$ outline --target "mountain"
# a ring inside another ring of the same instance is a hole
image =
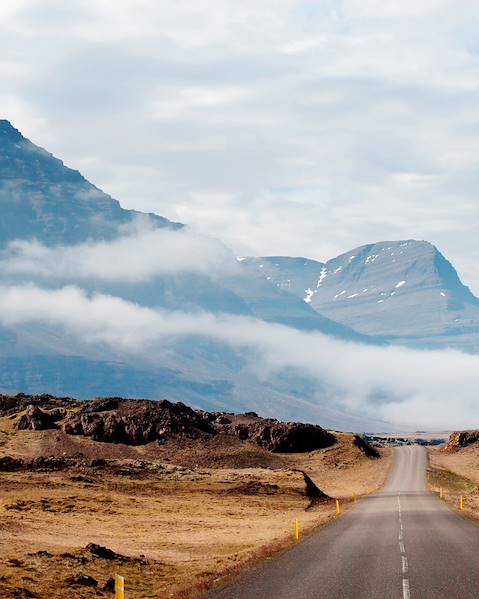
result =
[[[267,416],[277,416],[288,419],[307,419],[330,427],[355,429],[370,428],[371,420],[330,407],[319,399],[321,392],[312,382],[290,371],[273,378],[247,370],[250,352],[238,351],[205,335],[184,336],[172,341],[155,358],[141,360],[106,344],[86,342],[57,326],[46,323],[4,325],[0,330],[0,391],[38,393],[47,392],[87,399],[97,395],[127,395],[152,399],[167,398],[186,401],[205,409],[242,411],[258,408]],[[87,181],[80,173],[65,166],[61,161],[29,141],[6,120],[0,122],[0,252],[8,256],[10,241],[35,241],[45,246],[73,246],[84,243],[109,241],[124,235],[125,227],[139,218],[148,219],[151,226],[172,231],[187,230],[184,225],[153,214],[146,215],[122,208],[118,202]],[[248,261],[238,261],[232,252],[225,249],[225,267],[221,273],[212,275],[193,272],[156,276],[143,281],[76,280],[74,275],[46,279],[42,276],[0,273],[0,284],[32,283],[51,290],[70,285],[79,286],[89,294],[104,293],[145,307],[170,309],[188,312],[206,311],[218,315],[226,313],[253,317],[309,331],[317,331],[350,341],[376,343],[373,339],[319,313],[289,290],[279,288]]]
[[[301,257],[291,257],[272,256],[256,258],[254,257],[242,258],[243,262],[256,267],[268,280],[272,282],[280,289],[287,291],[309,303],[310,299],[316,288],[317,284],[321,278],[321,274],[324,268],[324,264],[317,261]]]
[[[37,240],[46,246],[65,245],[69,246],[88,241],[108,241],[121,235],[124,227],[140,217],[146,218],[155,227],[177,230],[185,226],[180,223],[174,223],[161,216],[123,209],[118,202],[90,183],[78,172],[65,166],[63,162],[28,140],[6,120],[0,120],[0,205],[2,216],[0,223],[0,249],[13,240]],[[317,330],[344,338],[367,342],[368,338],[319,314],[294,297],[266,281],[255,269],[246,264],[238,264],[234,255],[230,251],[230,274],[226,273],[220,278],[194,274],[166,276],[135,285],[85,283],[87,290],[109,293],[145,305],[179,309],[201,308],[210,311],[248,315],[309,330]]]
[[[427,348],[442,348],[451,347],[470,352],[479,352],[479,301],[461,281],[453,266],[434,245],[425,241],[406,240],[402,241],[387,241],[361,246],[324,263],[307,260],[284,257],[253,259],[253,263],[280,288],[288,286],[293,293],[319,312],[332,319],[368,335],[379,336],[391,342]]]
[[[121,226],[128,225],[140,214],[135,211],[122,209],[119,203],[87,181],[80,173],[67,167],[45,150],[35,145],[26,138],[6,120],[0,120],[0,207],[2,216],[0,220],[0,245],[12,240],[36,238],[49,245],[77,243],[88,240],[107,240],[117,236]],[[159,227],[178,228],[182,225],[150,213],[149,218]]]

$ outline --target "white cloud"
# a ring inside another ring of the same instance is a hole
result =
[[[114,297],[98,294],[90,296],[77,287],[67,287],[56,290],[46,290],[33,285],[0,287],[0,323],[8,327],[36,323],[63,328],[84,342],[108,344],[112,349],[130,353],[138,359],[154,359],[155,352],[163,352],[170,341],[182,336],[201,335],[229,345],[247,355],[254,356],[254,370],[271,376],[291,367],[314,378],[328,389],[322,391],[323,401],[334,396],[338,406],[358,411],[364,416],[380,417],[416,428],[461,428],[479,426],[479,406],[476,399],[476,391],[479,384],[479,357],[452,351],[420,351],[397,347],[362,346],[333,339],[318,333],[306,333],[280,325],[237,316],[175,312],[145,308]]]
[[[197,87],[181,89],[168,90],[160,89],[159,94],[162,98],[154,104],[153,111],[153,118],[157,121],[166,120],[214,117],[218,118],[218,109],[236,105],[247,98],[249,94],[247,89],[237,87],[219,86],[216,88],[207,88]]]
[[[178,230],[152,229],[145,224],[137,223],[122,236],[112,241],[78,244],[80,245],[47,247],[36,241],[19,240],[10,243],[7,249],[0,254],[0,271],[5,275],[20,275],[38,278],[78,280],[86,279],[130,283],[149,281],[164,275],[184,273],[199,273],[214,278],[221,274],[233,274],[236,267],[236,261],[230,251],[218,241],[195,232],[187,228]]]

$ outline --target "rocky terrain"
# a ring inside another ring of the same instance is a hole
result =
[[[293,543],[293,522],[299,517],[303,535],[335,517],[335,502],[330,498],[339,498],[344,510],[353,498],[372,491],[383,483],[389,467],[389,449],[374,450],[358,436],[329,432],[318,426],[264,419],[253,413],[239,415],[195,410],[181,403],[106,398],[84,402],[52,396],[0,396],[0,598],[35,597],[39,599],[61,599],[73,593],[83,599],[111,596],[114,573],[125,575],[129,599],[150,599],[156,595],[182,599],[198,596],[227,577]]]
[[[472,445],[478,444],[479,440],[479,430],[470,430],[468,431],[460,431],[454,432],[450,435],[446,445],[445,446],[444,451],[449,452],[455,452]]]
[[[14,425],[17,430],[40,430],[58,429],[69,435],[79,435],[89,437],[96,441],[129,445],[144,445],[152,442],[163,443],[176,439],[198,439],[209,440],[216,436],[231,436],[242,441],[250,441],[272,452],[306,452],[328,447],[336,442],[335,436],[317,425],[298,423],[286,423],[273,419],[263,419],[253,412],[237,415],[218,412],[214,413],[193,409],[180,402],[137,400],[118,398],[107,398],[82,402],[69,398],[58,398],[47,395],[31,396],[21,394],[16,396],[0,396],[0,416],[18,417]]]

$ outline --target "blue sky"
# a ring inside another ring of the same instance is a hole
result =
[[[454,262],[466,283],[479,293],[479,245],[477,241],[479,158],[479,66],[478,55],[479,5],[473,1],[419,0],[415,1],[361,0],[302,2],[295,0],[183,0],[179,2],[116,0],[68,1],[4,0],[0,6],[0,115],[11,120],[28,137],[58,155],[128,207],[157,212],[221,238],[239,254],[290,254],[326,259],[360,244],[386,239],[413,238],[432,240]]]

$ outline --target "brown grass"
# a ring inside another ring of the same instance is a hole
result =
[[[389,465],[389,453],[381,460],[367,459],[352,443],[352,437],[344,434],[336,447],[306,454],[276,456],[281,460],[282,468],[198,468],[191,470],[166,464],[164,470],[141,479],[95,472],[0,473],[0,596],[4,599],[14,597],[14,589],[28,589],[41,599],[62,599],[72,594],[68,579],[77,574],[88,574],[98,581],[100,590],[77,586],[75,596],[81,598],[110,596],[101,590],[109,577],[118,572],[126,577],[128,599],[150,599],[156,597],[192,597],[236,574],[251,563],[267,557],[293,543],[293,521],[299,517],[304,535],[334,517],[334,504],[328,503],[307,511],[309,500],[305,495],[303,477],[296,469],[305,470],[321,489],[331,496],[350,497],[372,492],[384,482]],[[24,432],[13,434],[4,422],[0,434],[0,454],[41,455],[53,441],[46,433]],[[64,453],[119,452],[121,448],[78,438],[57,441],[74,445]],[[138,561],[110,561],[92,556],[83,549],[92,541]],[[128,448],[128,457],[153,457],[154,448]]]
[[[461,495],[464,502],[464,514],[474,518],[479,518],[479,447],[471,446],[454,453],[446,453],[441,449],[429,449],[429,458],[430,466],[428,470],[428,482],[431,490],[438,493],[440,488],[443,488],[444,500],[452,506],[459,509]]]

